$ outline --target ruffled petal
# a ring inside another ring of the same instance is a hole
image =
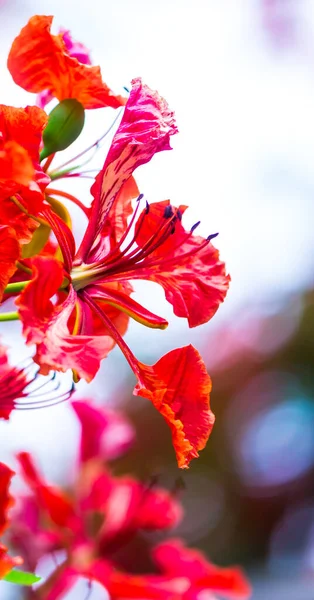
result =
[[[187,318],[190,327],[194,327],[207,322],[213,317],[220,305],[224,300],[228,290],[230,278],[226,273],[225,264],[219,260],[219,252],[210,242],[199,236],[194,236],[185,231],[180,220],[176,219],[174,226],[174,231],[149,257],[148,261],[127,274],[131,279],[136,278],[154,281],[163,287],[166,298],[173,306],[174,314],[179,317]],[[171,210],[169,201],[150,204],[149,212],[141,222],[141,227],[137,233],[136,242],[140,247],[144,246],[154,233],[166,221],[163,216],[168,206]],[[185,207],[179,207],[180,213]]]
[[[5,288],[13,274],[16,272],[16,262],[20,256],[20,246],[15,234],[15,231],[8,226],[0,225],[0,302],[1,302]]]
[[[115,344],[110,336],[72,335],[67,324],[74,310],[78,299],[75,290],[70,286],[68,295],[62,304],[54,305],[51,300],[61,286],[64,276],[62,263],[52,258],[37,257],[32,260],[33,278],[20,295],[16,301],[23,325],[23,331],[28,344],[36,344],[37,350],[34,360],[39,364],[41,373],[46,374],[52,369],[63,371],[70,369],[76,371],[78,375],[89,381],[93,378],[99,368],[101,359],[105,357]]]
[[[214,416],[210,409],[209,398],[211,387],[211,381],[200,355],[194,347],[190,345],[185,347],[173,350],[161,358],[155,365],[151,366],[139,363],[133,367],[139,381],[134,390],[134,394],[148,398],[165,419],[171,430],[173,443],[179,467],[187,468],[191,460],[199,456],[198,451],[204,449],[214,423]]]
[[[8,68],[15,82],[27,91],[36,93],[47,90],[60,101],[69,98],[75,98],[86,108],[97,108],[109,106],[116,108],[125,104],[125,99],[120,96],[116,96],[102,80],[100,68],[96,66],[92,67],[82,63],[69,53],[62,34],[55,36],[50,33],[53,17],[36,15],[32,17],[13,42],[8,59]]]
[[[134,431],[130,423],[123,417],[114,412],[93,406],[89,402],[80,400],[81,401],[72,401],[72,405],[81,424],[80,453],[80,461],[85,462],[93,458],[100,458],[106,460],[111,460],[116,458],[128,450],[134,440]]]
[[[98,175],[91,189],[94,199],[92,205],[90,221],[78,253],[81,260],[87,260],[88,254],[110,215],[118,194],[124,183],[128,181],[133,172],[139,165],[149,162],[155,153],[170,149],[170,136],[177,132],[174,117],[165,100],[143,83],[140,78],[132,80],[133,87],[124,112],[122,120],[113,140],[103,168]]]
[[[197,550],[186,548],[181,540],[175,539],[161,544],[155,548],[153,552],[155,560],[159,568],[167,575],[174,578],[183,576],[190,580],[191,590],[195,589],[195,594],[192,595],[190,590],[188,597],[197,599],[201,590],[209,590],[217,593],[225,598],[237,598],[243,600],[249,599],[251,592],[251,587],[249,583],[241,569],[237,567],[225,568],[221,568],[209,562],[205,556]]]
[[[0,160],[0,199],[5,199],[12,195],[18,195],[18,199],[31,214],[37,214],[43,203],[44,198],[43,191],[51,180],[42,170],[39,164],[39,150],[42,138],[42,133],[48,118],[45,112],[37,107],[29,106],[24,109],[4,105],[0,105],[0,148],[3,162],[7,164],[7,177],[5,173],[4,164],[2,170]]]

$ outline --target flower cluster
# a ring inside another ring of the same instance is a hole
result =
[[[68,399],[80,378],[90,382],[115,344],[121,349],[137,380],[133,393],[149,399],[169,425],[178,465],[185,469],[205,446],[215,421],[210,408],[211,381],[201,356],[191,344],[171,351],[149,366],[136,358],[124,340],[130,319],[152,329],[165,329],[169,323],[133,298],[132,281],[149,280],[161,286],[176,316],[186,319],[190,328],[209,322],[225,298],[230,280],[212,240],[217,234],[204,238],[195,234],[198,223],[188,230],[182,225],[187,205],[173,206],[169,199],[149,204],[134,179],[134,170],[150,161],[156,153],[171,149],[170,138],[178,132],[174,115],[163,98],[136,77],[127,96],[115,94],[103,81],[99,66],[93,66],[88,50],[62,28],[57,36],[51,33],[52,16],[33,16],[14,41],[8,56],[8,68],[16,84],[36,95],[35,105],[22,108],[0,105],[0,320],[20,319],[26,344],[35,347],[35,355],[25,364],[10,366],[4,345],[0,347],[0,419],[8,419],[14,409],[48,405]],[[81,456],[76,485],[69,492],[46,484],[28,453],[19,454],[19,463],[31,494],[22,499],[11,529],[11,539],[20,550],[26,563],[32,571],[41,557],[60,549],[66,553],[66,559],[43,585],[39,595],[50,600],[61,598],[80,575],[102,583],[112,598],[196,598],[204,590],[244,598],[248,597],[248,585],[239,571],[218,569],[175,539],[151,550],[156,572],[151,575],[131,575],[122,570],[118,555],[125,542],[144,529],[164,529],[174,526],[182,513],[177,500],[163,490],[143,485],[131,478],[114,478],[106,462],[121,450],[112,433],[127,447],[133,435],[128,425],[116,416],[107,416],[86,403],[74,402],[73,407],[82,423]],[[76,140],[83,129],[86,109],[117,108],[120,121],[108,152],[91,187],[91,203],[57,187],[59,180],[85,176],[78,159],[99,147],[99,140],[75,157],[52,169],[56,157]],[[2,465],[0,473],[0,534],[7,521],[6,513],[10,500],[7,490],[12,472]],[[47,382],[55,381],[56,373],[72,371],[73,386],[61,395],[56,384],[48,394]],[[67,206],[77,206],[87,224],[80,243]],[[9,558],[1,545],[0,577],[21,560]],[[13,299],[17,312],[6,309]],[[54,107],[48,114],[45,109],[53,101]]]
[[[147,573],[139,572],[136,557],[132,556],[132,561],[127,561],[132,543],[143,531],[166,531],[175,527],[182,517],[182,508],[175,494],[167,491],[154,484],[144,484],[130,476],[114,476],[107,462],[118,457],[132,443],[133,433],[130,425],[119,416],[105,412],[92,405],[89,401],[76,400],[71,403],[81,425],[80,450],[75,480],[72,486],[66,489],[48,484],[38,470],[31,456],[26,451],[17,455],[21,470],[29,492],[18,499],[16,511],[10,531],[11,542],[23,555],[27,568],[34,570],[40,559],[62,551],[62,558],[47,578],[33,593],[32,597],[56,600],[64,598],[80,577],[86,578],[91,584],[96,581],[105,587],[112,599],[143,598],[147,600],[195,600],[205,591],[212,600],[218,597],[246,599],[250,596],[250,587],[239,568],[220,568],[207,561],[201,553],[187,548],[181,540],[171,538],[148,549],[151,566]]]

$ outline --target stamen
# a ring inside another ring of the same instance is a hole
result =
[[[191,226],[190,233],[193,233],[199,225],[200,225],[201,221],[196,222],[192,227]]]
[[[164,210],[164,218],[169,218],[173,216],[174,214],[174,212],[172,207],[170,204],[166,206]]]
[[[217,233],[212,234],[207,237],[206,239],[209,241],[210,241],[215,238],[219,235],[218,231]]]
[[[74,384],[71,380],[71,385],[64,391],[60,393],[61,380],[57,378],[57,373],[53,372],[47,376],[43,376],[39,374],[39,367],[33,361],[25,363],[25,367],[21,368],[21,366],[14,367],[0,379],[1,385],[1,392],[0,411],[11,410],[21,410],[41,408],[56,405],[69,399],[74,391]]]

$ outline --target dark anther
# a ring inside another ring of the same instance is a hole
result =
[[[209,241],[213,239],[219,235],[218,231],[217,233],[209,235],[206,239]]]
[[[165,208],[163,217],[166,218],[166,219],[172,217],[174,213],[173,209],[171,205],[167,205]]]
[[[146,209],[145,210],[146,214],[148,214],[150,209],[150,206],[148,202],[146,200]]]
[[[141,201],[144,196],[145,195],[141,193],[137,198],[137,200],[135,201],[140,202]]]
[[[195,223],[191,228],[190,233],[193,233],[195,229],[199,226],[201,221],[199,221]]]
[[[177,217],[180,222],[182,219],[182,213],[178,208],[177,213]]]

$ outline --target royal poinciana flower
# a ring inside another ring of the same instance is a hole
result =
[[[0,344],[0,419],[8,420],[11,414],[14,409],[23,410],[50,406],[67,400],[71,396],[73,389],[72,385],[64,390],[60,389],[59,383],[55,378],[54,374],[47,377],[43,377],[39,376],[38,370],[31,359],[24,361],[21,365],[13,366],[9,363],[6,347]]]
[[[125,104],[125,99],[114,94],[102,80],[100,68],[96,66],[91,66],[86,49],[72,40],[68,32],[63,30],[57,35],[52,35],[50,31],[53,17],[34,15],[13,42],[8,59],[8,68],[15,82],[27,91],[37,93],[44,92],[48,95],[41,98],[41,106],[44,106],[53,96],[60,101],[66,99],[73,98],[80,102],[87,109],[99,108],[108,106],[116,108]]]
[[[10,509],[14,502],[9,492],[9,488],[14,472],[4,464],[0,462],[0,535],[1,537],[9,523],[8,518],[8,510]],[[7,549],[4,545],[0,543],[0,579],[7,575],[15,566],[22,564],[23,560],[19,557],[12,557],[8,554]]]
[[[153,548],[152,558],[156,565],[155,572],[145,575],[130,573],[125,567],[125,560],[132,543],[143,530],[164,531],[175,526],[182,517],[182,508],[174,495],[160,488],[143,484],[131,477],[114,477],[103,463],[105,456],[99,444],[93,447],[90,458],[82,451],[76,483],[66,490],[48,484],[38,471],[30,454],[22,453],[18,457],[24,478],[32,493],[20,498],[18,510],[12,525],[11,539],[16,547],[22,550],[28,568],[34,569],[39,559],[61,549],[65,554],[62,561],[38,590],[33,592],[32,597],[48,600],[61,600],[81,576],[100,583],[105,587],[112,599],[135,598],[174,600],[195,600],[203,590],[213,600],[216,593],[226,598],[248,598],[250,593],[249,585],[239,569],[221,569],[208,562],[200,553],[187,549],[180,540],[172,540]],[[80,417],[82,429],[81,448],[86,448],[86,441],[91,438],[97,421],[105,447],[109,445],[105,438],[110,435],[110,427],[103,428],[104,412],[81,401],[72,403]],[[134,556],[130,564],[135,565],[136,561]],[[117,445],[121,447],[119,440],[117,435]],[[100,438],[96,433],[98,443]]]
[[[33,277],[17,300],[24,333],[29,344],[36,344],[35,360],[45,375],[50,369],[63,370],[72,369],[78,378],[82,377],[89,381],[95,376],[101,362],[117,342],[139,381],[134,392],[151,400],[170,426],[179,465],[184,468],[206,444],[214,419],[209,406],[210,379],[198,351],[191,346],[174,350],[163,357],[153,366],[146,365],[136,359],[122,337],[126,330],[129,317],[149,327],[163,329],[168,325],[164,319],[152,313],[130,297],[132,290],[130,280],[142,279],[156,282],[164,288],[167,300],[172,304],[176,315],[187,319],[191,327],[207,322],[213,316],[226,294],[229,280],[217,251],[210,242],[212,235],[206,239],[193,235],[193,229],[185,231],[181,221],[185,206],[173,208],[168,201],[148,205],[140,212],[141,195],[133,212],[130,201],[138,189],[131,175],[136,167],[150,160],[155,153],[170,148],[169,139],[177,130],[173,115],[164,99],[136,78],[120,125],[115,135],[103,167],[91,189],[94,198],[89,214],[89,222],[80,246],[76,249],[73,234],[63,221],[48,208],[41,211],[41,215],[49,223],[57,238],[63,254],[63,261],[38,256],[32,259]],[[61,287],[65,301],[54,304],[51,300]],[[130,223],[126,219],[132,210]]]

